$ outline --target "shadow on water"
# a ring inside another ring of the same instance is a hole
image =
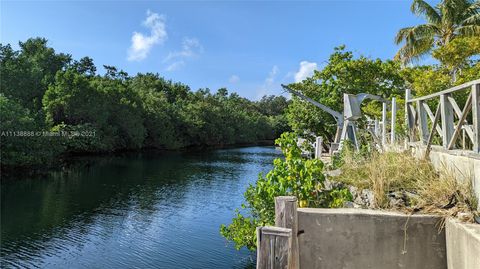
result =
[[[219,235],[219,225],[230,221],[234,211],[243,202],[243,193],[249,184],[255,181],[259,172],[266,172],[271,168],[272,160],[281,154],[272,147],[251,147],[246,148],[187,153],[146,153],[112,157],[80,157],[67,171],[53,172],[44,178],[26,178],[1,182],[1,251],[3,267],[93,268],[135,268],[254,268],[254,255],[246,250],[237,251]]]

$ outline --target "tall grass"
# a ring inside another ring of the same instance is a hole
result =
[[[334,179],[361,189],[368,189],[374,192],[375,208],[391,208],[387,194],[398,191],[406,191],[411,194],[409,198],[409,209],[456,215],[459,212],[470,212],[476,209],[477,203],[469,180],[457,180],[449,171],[437,172],[429,161],[416,159],[408,153],[388,152],[380,153],[375,151],[361,154],[355,153],[347,148],[342,152],[343,162],[340,175]]]

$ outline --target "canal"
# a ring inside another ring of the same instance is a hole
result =
[[[119,156],[79,158],[71,168],[58,171],[39,177],[2,180],[1,187],[1,250],[2,268],[254,268],[255,256],[245,249],[238,251],[219,234],[219,226],[230,222],[235,210],[243,201],[243,193],[250,183],[254,183],[260,172],[269,172],[273,160],[282,154],[273,147],[247,147],[242,148],[183,153],[176,152],[131,154]]]

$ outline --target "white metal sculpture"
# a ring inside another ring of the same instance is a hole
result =
[[[379,101],[383,103],[382,120],[382,144],[385,145],[386,129],[386,109],[388,102],[390,101],[379,96],[365,93],[361,93],[356,95],[352,94],[344,94],[344,109],[343,113],[334,110],[306,96],[299,92],[294,90],[287,86],[282,84],[282,87],[289,92],[312,104],[333,116],[337,123],[337,128],[334,140],[329,151],[332,153],[340,149],[344,140],[350,140],[357,150],[359,149],[359,145],[357,137],[356,125],[356,121],[362,117],[361,104],[365,99],[370,99]],[[375,130],[374,133],[377,135]]]

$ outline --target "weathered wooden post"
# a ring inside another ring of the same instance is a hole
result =
[[[423,101],[417,101],[417,110],[418,120],[421,142],[426,145],[429,135],[428,125],[427,118],[427,114]]]
[[[473,131],[473,151],[477,153],[480,153],[480,83],[479,83],[472,85],[471,96],[472,94],[472,99]]]
[[[412,131],[414,127],[414,123],[413,116],[410,111],[409,106],[409,102],[411,98],[411,91],[410,89],[406,89],[405,92],[405,122],[407,125],[408,132],[407,139],[411,139],[410,136],[412,136]],[[412,141],[407,141],[410,142]]]
[[[390,143],[393,145],[395,142],[395,134],[396,116],[396,108],[397,110],[396,103],[396,98],[394,97],[393,96],[392,101],[391,110],[392,108],[391,117],[391,134]]]
[[[386,145],[386,133],[387,115],[387,106],[386,102],[383,102],[382,107],[382,147],[385,147]]]
[[[292,235],[291,254],[290,261],[288,267],[290,269],[299,269],[299,261],[298,238],[298,228],[297,205],[297,198],[293,196],[280,196],[275,198],[275,225],[278,227],[287,228],[292,230]]]
[[[320,159],[321,157],[323,145],[323,140],[321,136],[319,136],[317,137],[316,138],[315,155],[315,159]]]
[[[435,114],[432,124],[432,130],[429,134],[429,136],[427,142],[425,151],[425,155],[424,157],[425,159],[429,159],[429,155],[431,147],[432,140],[434,135],[434,132],[436,129],[437,124],[440,118],[441,110],[441,105],[438,105]]]
[[[256,269],[288,269],[290,256],[291,256],[292,230],[290,229],[278,227],[265,227],[257,227],[257,264]]]
[[[459,114],[459,118],[458,123],[455,127],[452,137],[448,144],[447,149],[451,149],[454,148],[456,140],[458,136],[459,135],[463,125],[466,121],[467,116],[471,108],[472,104],[472,95],[469,95],[469,97],[466,102],[464,109]]]
[[[454,127],[453,108],[448,98],[448,94],[443,94],[441,95],[440,96],[441,116],[442,128],[442,133],[443,145],[446,149],[452,137],[454,131]]]

